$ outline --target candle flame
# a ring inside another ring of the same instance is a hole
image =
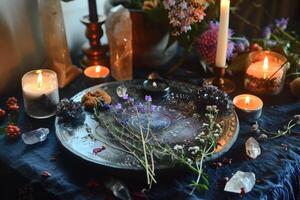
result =
[[[102,68],[98,65],[95,70],[96,73],[100,73],[101,69]]]
[[[37,70],[36,73],[38,74],[37,81],[37,87],[40,89],[42,86],[43,81],[42,70]]]
[[[250,97],[248,96],[246,96],[245,100],[245,104],[248,105],[250,104]]]
[[[267,55],[264,59],[263,68],[264,73],[263,78],[266,79],[267,78],[267,74],[269,66],[269,61]]]

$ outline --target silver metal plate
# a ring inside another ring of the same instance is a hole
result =
[[[197,99],[195,99],[199,87],[181,82],[169,81],[171,90],[169,94],[162,98],[154,98],[153,104],[157,106],[152,117],[153,122],[152,125],[155,133],[161,141],[172,144],[185,142],[187,140],[192,140],[195,136],[202,128],[202,121],[196,115],[202,115],[197,108]],[[64,147],[74,154],[88,161],[101,165],[114,168],[122,169],[141,170],[142,168],[138,162],[129,154],[111,147],[106,144],[113,144],[116,142],[112,140],[103,141],[103,137],[98,137],[107,134],[107,131],[100,127],[98,123],[93,118],[91,113],[86,112],[85,124],[77,128],[69,128],[59,122],[58,116],[55,121],[56,134],[59,140]],[[106,83],[89,88],[79,93],[72,98],[75,101],[80,101],[82,96],[89,91],[93,91],[100,88],[106,91],[112,98],[112,105],[125,100],[123,100],[116,95],[116,88],[121,85],[126,85],[129,96],[133,97],[138,100],[144,101],[143,80],[132,80],[134,81],[112,82]],[[239,130],[239,122],[235,112],[225,118],[220,119],[224,132],[218,142],[218,146],[210,159],[215,159],[219,157],[229,150],[237,139]],[[168,168],[173,166],[173,164],[160,162],[156,165],[158,169]],[[100,153],[94,154],[92,150],[104,146],[107,148]],[[128,119],[134,127],[135,125],[135,119],[134,115],[128,115]],[[107,117],[105,112],[101,114],[103,118]]]

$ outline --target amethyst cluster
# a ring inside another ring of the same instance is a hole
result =
[[[232,101],[229,97],[228,94],[223,91],[219,90],[217,87],[210,85],[204,85],[198,92],[198,96],[199,106],[202,111],[205,111],[207,106],[215,105],[219,111],[219,115],[224,116],[228,115],[232,113],[234,108],[233,105]]]
[[[81,104],[80,102],[75,102],[72,100],[66,99],[66,98],[61,100],[57,107],[57,115],[60,119],[60,122],[66,123],[73,126],[79,126],[83,124],[85,119],[85,115]]]

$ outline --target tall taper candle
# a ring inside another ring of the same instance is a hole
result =
[[[89,14],[89,18],[90,22],[98,22],[98,18],[97,7],[96,0],[88,0]]]
[[[216,58],[216,63],[215,63],[217,67],[225,67],[226,65],[227,50],[228,42],[228,31],[229,25],[230,5],[230,0],[221,0],[220,13],[220,22],[219,27],[218,40]]]

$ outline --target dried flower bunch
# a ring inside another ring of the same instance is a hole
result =
[[[217,106],[207,106],[205,112],[203,127],[201,131],[197,134],[191,143],[173,144],[166,144],[159,140],[153,133],[152,126],[151,127],[153,113],[155,113],[158,107],[152,104],[152,97],[148,95],[145,96],[144,102],[138,102],[127,94],[123,96],[124,102],[113,105],[109,105],[109,110],[105,111],[99,110],[99,106],[94,106],[94,117],[101,127],[106,129],[110,135],[117,143],[109,144],[106,135],[95,133],[92,137],[103,142],[107,145],[130,154],[137,160],[144,169],[149,187],[150,189],[152,184],[157,182],[155,174],[156,165],[161,162],[167,160],[176,164],[181,164],[189,169],[198,176],[191,184],[191,194],[197,189],[207,189],[209,184],[207,176],[203,173],[204,167],[204,161],[213,154],[217,144],[217,142],[223,131],[222,126],[217,122],[219,111]],[[132,123],[128,117],[128,113],[135,119],[136,125],[132,127]],[[105,114],[106,118],[102,118],[103,114]]]
[[[168,16],[170,25],[174,28],[173,35],[178,36],[182,34],[192,30],[192,26],[203,21],[204,17],[206,16],[205,12],[206,8],[213,2],[210,0],[163,0],[162,2],[164,7],[168,12]]]

